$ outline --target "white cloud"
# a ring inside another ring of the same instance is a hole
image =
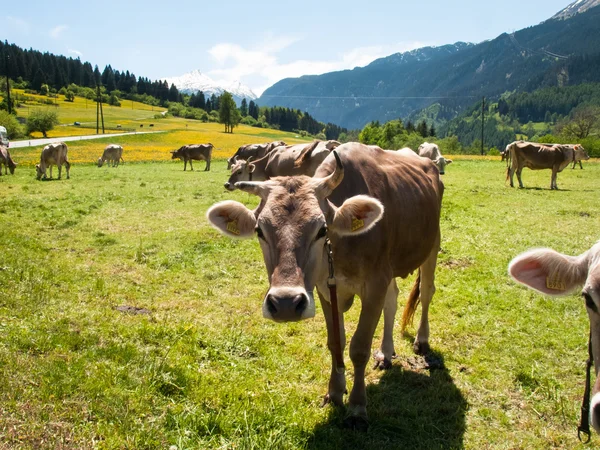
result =
[[[49,34],[52,38],[56,39],[59,38],[63,31],[64,32],[68,27],[65,25],[58,25],[50,30]]]
[[[68,49],[68,53],[73,54],[74,54],[79,57],[83,56],[81,55],[83,54],[79,51],[75,49]]]
[[[267,37],[264,44],[254,49],[247,49],[238,44],[222,43],[213,46],[209,51],[216,64],[215,68],[207,72],[210,77],[221,82],[229,83],[235,80],[240,80],[251,87],[258,96],[267,88],[283,78],[294,77],[305,75],[317,75],[329,72],[365,66],[374,60],[398,52],[403,52],[428,45],[422,42],[400,42],[393,45],[384,45],[355,48],[337,55],[333,59],[323,60],[299,60],[283,63],[278,60],[277,54],[300,40],[297,36],[276,36]],[[251,82],[244,81],[250,78],[255,81]]]
[[[7,22],[20,31],[27,34],[30,30],[30,24],[24,20],[16,17],[8,16],[7,17]]]

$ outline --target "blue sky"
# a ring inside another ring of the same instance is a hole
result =
[[[461,1],[431,0],[412,1],[390,0],[371,2],[297,0],[293,2],[284,1],[168,1],[106,0],[102,2],[32,0],[24,3],[12,2],[2,8],[0,38],[21,47],[81,58],[103,69],[107,63],[117,70],[129,70],[137,75],[155,79],[180,75],[196,69],[219,81],[240,80],[260,95],[263,90],[282,78],[321,73],[363,66],[380,57],[429,45],[442,45],[458,41],[479,42],[493,38],[506,31],[514,31],[540,23],[568,5],[570,0],[465,0]]]

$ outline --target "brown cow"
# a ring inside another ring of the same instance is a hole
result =
[[[420,271],[403,314],[403,328],[412,318],[420,295],[422,310],[421,319],[413,349],[421,354],[429,350],[428,308],[434,292],[434,274],[440,243],[440,214],[443,188],[438,169],[432,161],[400,152],[377,150],[359,143],[347,143],[331,152],[312,178],[306,176],[280,177],[261,182],[239,182],[235,187],[260,197],[260,204],[254,211],[235,201],[226,201],[214,205],[207,212],[208,221],[222,233],[231,237],[248,238],[257,235],[261,246],[270,284],[262,306],[263,317],[279,322],[296,321],[315,316],[314,287],[319,295],[327,326],[328,342],[333,364],[326,401],[342,405],[346,386],[345,374],[336,356],[335,334],[340,333],[342,351],[345,345],[343,314],[352,305],[355,294],[360,297],[362,306],[358,325],[350,344],[350,357],[354,366],[354,382],[349,398],[350,424],[360,426],[366,419],[366,404],[365,369],[370,357],[373,337],[382,312],[384,316],[383,340],[376,356],[380,368],[389,367],[394,353],[393,334],[398,292],[395,277],[405,278],[415,270]],[[334,329],[328,284],[329,272],[327,244],[329,238],[331,243],[340,315],[340,330]]]
[[[526,252],[513,259],[508,266],[509,274],[518,282],[545,295],[556,296],[565,296],[577,290],[583,286],[581,293],[584,298],[590,323],[590,340],[595,368],[596,380],[592,390],[592,396],[590,404],[591,418],[590,422],[596,432],[600,434],[600,284],[600,240],[586,252],[578,256],[565,255],[550,249],[537,249]]]
[[[10,170],[10,173],[13,174],[17,165],[12,159],[9,151],[6,146],[0,145],[0,177],[2,174],[2,166],[4,164],[5,174],[8,174],[8,170]]]
[[[50,178],[52,178],[52,168],[55,163],[58,167],[59,174],[58,179],[61,179],[62,165],[65,165],[68,180],[70,177],[70,164],[68,161],[67,156],[68,146],[64,143],[54,143],[45,146],[41,153],[40,164],[36,165],[36,177],[39,181],[42,178],[47,180],[46,170],[49,166],[50,170]]]
[[[98,167],[102,167],[104,162],[108,161],[108,166],[111,166],[111,162],[113,167],[117,167],[122,159],[123,163],[124,161],[122,155],[123,150],[122,146],[114,144],[109,144],[105,149],[102,156],[98,160]]]
[[[177,150],[171,152],[173,159],[179,158],[184,161],[184,171],[186,171],[188,160],[192,171],[193,171],[192,160],[205,160],[206,164],[205,171],[209,171],[210,167],[213,145],[209,143],[207,144],[192,144],[183,146]]]
[[[227,169],[229,170],[234,163],[239,159],[248,160],[249,158],[258,159],[263,157],[274,149],[278,147],[285,146],[285,142],[281,141],[274,141],[269,143],[255,144],[247,144],[239,147],[235,154],[230,157],[227,161],[228,163]]]
[[[235,158],[231,171],[231,175],[224,188],[234,191],[236,182],[245,181],[262,181],[276,176],[313,175],[318,167],[333,149],[341,144],[336,141],[331,140],[327,141],[315,141],[309,144],[299,144],[288,146],[278,146],[262,158],[255,161],[251,158],[246,161]]]
[[[587,155],[583,147],[557,144],[550,146],[544,144],[540,144],[520,141],[515,141],[507,147],[508,155],[508,161],[507,178],[510,178],[510,186],[513,187],[513,175],[516,172],[520,187],[523,188],[521,173],[523,168],[527,167],[533,170],[552,169],[551,182],[550,189],[558,189],[556,180],[557,174],[579,157],[584,159],[583,154]],[[580,153],[582,156],[575,156]]]

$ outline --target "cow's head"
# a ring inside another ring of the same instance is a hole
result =
[[[516,281],[544,294],[552,296],[562,296],[570,294],[582,286],[581,294],[585,304],[590,321],[593,357],[595,366],[596,381],[592,391],[591,408],[591,425],[600,434],[600,380],[598,376],[600,368],[600,241],[588,251],[576,257],[561,254],[550,249],[538,249],[529,251],[514,258],[509,265],[509,273]]]
[[[15,169],[17,165],[11,158],[8,158],[8,167],[10,171],[11,174],[14,174]]]
[[[172,159],[174,159],[181,158],[182,156],[181,151],[181,147],[180,149],[173,151],[169,152],[172,154]]]
[[[235,183],[245,181],[250,181],[252,178],[252,174],[255,169],[255,165],[250,162],[254,158],[249,156],[248,160],[238,160],[236,157],[233,161],[230,178],[228,180],[224,185],[225,189],[232,191],[236,189]]]
[[[221,202],[210,208],[207,213],[208,220],[220,232],[231,237],[248,238],[256,234],[261,246],[270,284],[269,289],[264,299],[262,309],[263,317],[279,322],[296,321],[312,317],[315,313],[313,290],[318,279],[328,275],[327,256],[325,250],[325,239],[328,233],[336,233],[340,236],[356,235],[367,232],[379,221],[383,214],[383,205],[376,199],[362,195],[349,198],[338,208],[326,199],[343,179],[343,168],[336,154],[337,167],[329,176],[322,178],[312,178],[304,176],[290,177],[278,177],[264,182],[243,182],[235,184],[237,188],[260,197],[262,201],[255,211],[250,210],[243,204],[232,201]]]
[[[451,159],[447,159],[442,156],[440,156],[434,161],[437,166],[441,175],[445,175],[445,166],[453,162],[452,161]]]
[[[101,158],[103,157],[99,157],[97,163],[98,167],[102,167],[102,166],[104,162],[105,161]],[[109,165],[110,167],[110,164]]]
[[[577,161],[585,160],[589,160],[589,156],[585,149],[584,150],[583,146],[578,144],[579,145],[574,145],[573,149],[575,153],[574,156],[574,160]]]
[[[36,179],[39,180],[41,179],[44,174],[44,172],[41,168],[39,164],[38,164],[35,166],[36,170]]]

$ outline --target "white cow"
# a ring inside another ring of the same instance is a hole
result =
[[[109,144],[105,149],[102,156],[98,160],[98,167],[102,167],[103,163],[107,161],[109,166],[112,164],[113,167],[117,167],[121,161],[125,162],[122,157],[123,148],[119,145],[113,144]]]
[[[445,165],[452,163],[452,160],[444,158],[441,154],[439,148],[437,144],[425,142],[419,146],[418,151],[419,156],[425,157],[430,159],[435,162],[438,167],[440,174],[445,174]]]
[[[52,167],[55,163],[58,167],[59,174],[58,179],[61,179],[62,166],[64,163],[66,170],[68,180],[69,178],[70,164],[67,159],[67,151],[68,149],[66,144],[61,142],[62,143],[55,143],[45,146],[41,153],[40,164],[36,165],[36,177],[38,180],[42,178],[47,179],[46,171],[49,166],[50,170],[50,178],[52,178]]]

